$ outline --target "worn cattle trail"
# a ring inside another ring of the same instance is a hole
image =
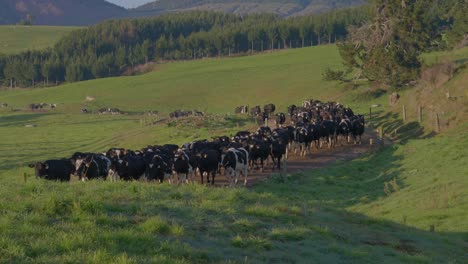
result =
[[[355,145],[352,139],[350,145],[340,139],[334,148],[330,149],[325,145],[320,149],[315,148],[304,157],[300,157],[291,153],[287,161],[287,169],[286,174],[291,174],[323,168],[334,164],[340,161],[349,161],[360,157],[372,150],[378,148],[379,140],[377,134],[368,127],[367,126],[365,134],[362,137],[362,143]],[[270,164],[267,166],[265,161],[264,172],[260,172],[260,170],[249,171],[248,178],[248,187],[267,179],[274,174],[278,174],[281,172],[278,169],[272,170],[272,163],[270,158]],[[217,175],[215,179],[216,186],[226,186],[228,183],[226,176],[222,175]],[[243,180],[243,176],[239,176],[238,186],[242,186]],[[373,145],[370,145],[370,139],[373,138]],[[272,129],[276,126],[269,124]],[[195,179],[200,182],[199,176]]]

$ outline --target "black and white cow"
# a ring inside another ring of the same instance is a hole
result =
[[[88,156],[93,155],[93,153],[81,152],[76,152],[71,156],[70,160],[72,164],[73,164],[75,168],[73,172],[74,175],[75,173],[75,176],[77,172],[83,162]]]
[[[90,179],[94,179],[107,177],[112,164],[110,160],[105,156],[101,154],[92,154],[83,159],[82,163],[75,172],[78,176],[80,180],[85,181]]]
[[[348,144],[350,142],[349,137],[352,129],[352,125],[351,121],[347,118],[345,118],[341,120],[338,125],[338,129],[337,134],[343,137],[343,139],[345,139]]]
[[[49,180],[70,181],[71,175],[75,169],[73,165],[69,159],[62,159],[58,160],[48,160],[44,162],[37,162],[33,164],[29,164],[29,168],[34,168],[36,177],[43,178]]]
[[[308,132],[307,128],[303,126],[299,126],[295,128],[294,135],[295,148],[294,153],[296,154],[299,149],[299,154],[302,158],[306,156],[309,143]]]
[[[188,183],[188,177],[190,173],[190,180],[193,184],[194,180],[194,168],[191,164],[189,154],[188,156],[188,151],[180,149],[175,155],[174,157],[173,168],[173,176],[174,174],[175,178],[173,181],[180,185],[181,182],[185,182]],[[186,176],[182,179],[181,180],[181,175]]]
[[[230,186],[236,185],[238,181],[240,174],[243,174],[244,178],[244,185],[247,185],[247,179],[249,163],[249,155],[246,149],[242,148],[229,148],[222,158],[222,165],[225,170],[225,175],[228,179]]]

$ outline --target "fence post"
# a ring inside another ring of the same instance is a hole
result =
[[[268,118],[265,118],[265,127],[268,127]]]
[[[372,118],[372,107],[370,107],[369,110],[369,122],[371,122]]]
[[[406,108],[404,104],[403,106],[403,111],[402,109],[403,113],[402,112],[403,115],[403,121],[406,122]]]
[[[420,106],[418,106],[418,121],[420,125],[422,122],[422,107]]]
[[[436,114],[436,121],[435,119],[436,123],[436,132],[439,133],[440,133],[440,127],[439,116],[437,112]]]

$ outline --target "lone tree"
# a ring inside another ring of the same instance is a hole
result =
[[[343,62],[350,72],[354,69],[358,69],[358,77],[362,76],[371,81],[376,81],[385,85],[396,87],[400,87],[407,84],[416,79],[419,75],[421,64],[419,59],[419,55],[428,44],[430,40],[427,27],[423,18],[425,5],[427,5],[427,1],[419,0],[374,0],[370,2],[376,14],[371,20],[359,27],[350,27],[350,33],[346,40],[338,45]]]

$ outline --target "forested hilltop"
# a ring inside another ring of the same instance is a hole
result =
[[[363,7],[339,10],[319,15],[312,15],[285,19],[272,14],[259,14],[243,16],[206,11],[196,11],[166,15],[147,19],[130,19],[112,20],[73,32],[59,40],[53,48],[42,51],[28,51],[20,54],[0,57],[0,82],[7,86],[24,87],[64,82],[70,82],[121,75],[125,71],[138,65],[157,60],[182,60],[258,52],[274,49],[294,48],[335,42],[344,38],[350,25],[357,25],[369,17],[369,9]]]
[[[345,8],[364,4],[366,0],[157,0],[128,11],[131,16],[147,16],[171,12],[176,12],[192,10],[204,10],[219,11],[227,13],[243,14],[266,13],[273,13],[282,16],[294,16],[308,14],[313,14],[326,12],[335,9]]]

